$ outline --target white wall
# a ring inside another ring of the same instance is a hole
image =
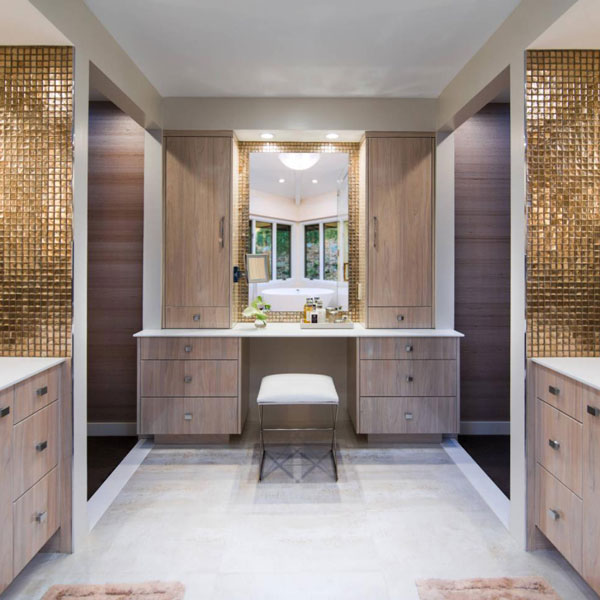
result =
[[[250,200],[249,207],[251,216],[258,216],[270,219],[279,219],[293,222],[298,221],[298,207],[293,199],[286,197],[273,194],[251,188],[250,191]]]

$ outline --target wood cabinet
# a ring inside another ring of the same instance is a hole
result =
[[[430,136],[409,137],[403,135],[367,133],[367,151],[368,282],[367,303],[367,328],[427,328],[433,326],[433,268],[433,192],[434,170],[434,138]]]
[[[14,407],[13,403],[14,393],[12,388],[0,392],[0,533],[0,594],[9,584],[13,578],[13,532],[12,509],[12,443]]]
[[[165,192],[164,313],[164,327],[169,328],[230,328],[231,266],[231,244],[232,166],[233,139],[231,134],[213,135],[180,135],[172,133],[164,137],[165,155],[164,187]]]

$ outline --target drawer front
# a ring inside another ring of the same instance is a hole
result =
[[[366,338],[360,340],[360,359],[425,359],[445,359],[452,360],[457,358],[457,340],[453,338],[399,338],[384,337],[380,338]]]
[[[165,361],[157,360],[146,360],[141,362],[141,397],[225,396],[237,396],[238,390],[238,360]]]
[[[396,397],[361,397],[360,402],[360,434],[428,434],[457,433],[457,406],[456,399],[452,397],[440,397],[436,398],[420,397],[416,398]]]
[[[583,426],[575,420],[538,399],[537,401],[536,414],[537,449],[536,451],[537,461],[572,491],[582,497],[582,443]]]
[[[552,371],[536,366],[535,369],[536,378],[535,383],[536,394],[538,398],[571,416],[578,421],[582,422],[583,402],[582,396],[583,392],[583,387],[578,383]]]
[[[14,468],[13,489],[13,500],[18,498],[58,464],[58,403],[57,401],[16,425],[13,432],[13,464]]]
[[[14,422],[16,423],[26,418],[35,412],[57,400],[59,391],[59,369],[54,368],[37,375],[15,386],[15,391]]]
[[[230,312],[228,307],[171,307],[167,306],[165,310],[165,328],[172,328],[193,329],[212,328],[228,328],[231,326],[230,319]]]
[[[0,392],[0,595],[13,579],[13,544],[12,503],[13,499],[12,490],[12,446],[13,424],[13,398],[14,392],[13,388]]]
[[[456,396],[457,362],[450,360],[437,360],[433,361],[419,360],[414,361],[374,360],[360,360],[360,396],[405,396],[409,397],[422,396]]]
[[[210,398],[141,398],[141,434],[169,435],[182,434],[233,434],[238,433],[238,401],[236,397],[214,397]]]
[[[536,525],[577,570],[581,571],[582,562],[583,506],[582,500],[575,495],[542,467],[538,464],[536,468]]]
[[[15,533],[14,546],[14,577],[18,574],[56,531],[59,526],[58,487],[58,469],[55,468],[13,504],[14,528]]]
[[[398,328],[402,329],[421,328],[429,328],[433,326],[432,311],[432,307],[368,307],[367,314],[367,328]]]
[[[141,338],[141,359],[177,359],[181,360],[190,359],[214,360],[225,359],[234,360],[238,359],[239,339],[231,338],[218,338],[179,337],[175,338]]]

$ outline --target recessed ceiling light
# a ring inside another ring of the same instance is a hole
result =
[[[338,134],[334,132],[329,132],[326,136],[327,139],[334,140],[339,138],[339,134]]]
[[[280,183],[285,183],[285,179],[283,178],[281,178],[277,181]]]
[[[312,179],[312,183],[314,184],[318,183],[318,180],[316,179]]]
[[[273,139],[274,138],[274,134],[267,132],[261,134],[261,138],[267,140]]]

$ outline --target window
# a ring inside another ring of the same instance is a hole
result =
[[[304,246],[305,250],[304,254],[305,274],[305,278],[310,279],[320,279],[320,245],[319,241],[320,235],[320,224],[312,224],[310,225],[305,225],[304,232]]]
[[[249,252],[253,253],[270,255],[272,280],[273,278],[282,280],[291,278],[292,274],[291,259],[291,225],[289,224],[267,221],[263,220],[251,219],[250,222],[251,239],[249,245]]]
[[[304,273],[306,279],[319,279],[329,281],[344,281],[344,264],[347,260],[348,254],[348,223],[347,218],[339,221],[328,221],[304,225]]]
[[[323,263],[324,261],[323,276],[323,280],[336,281],[338,277],[338,222],[323,223]]]

